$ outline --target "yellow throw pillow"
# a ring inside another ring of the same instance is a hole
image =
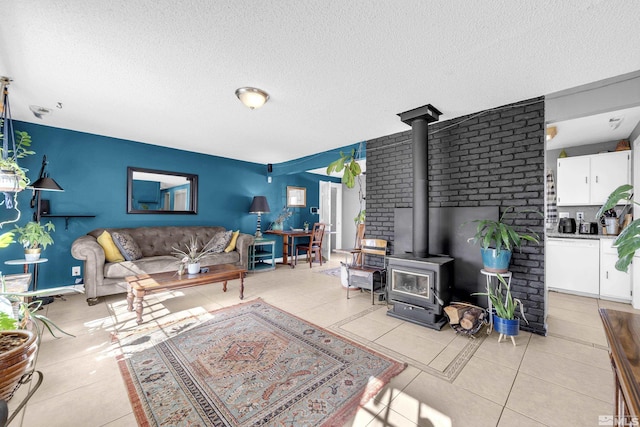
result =
[[[105,257],[106,261],[111,262],[123,262],[124,258],[119,250],[116,246],[110,234],[105,230],[97,239],[98,243],[100,244],[103,249],[105,253]]]
[[[239,230],[234,232],[233,233],[231,239],[228,245],[225,249],[226,250],[223,251],[227,253],[232,251],[235,250],[237,239],[239,235]]]

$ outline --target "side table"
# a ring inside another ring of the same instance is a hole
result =
[[[496,287],[499,283],[498,274],[499,274],[506,280],[508,286],[510,287],[512,272],[508,271],[504,273],[498,273],[491,272],[481,269],[481,273],[486,277],[486,286],[487,292],[489,292],[493,282],[493,278],[497,280]],[[491,300],[489,296],[488,297],[489,325],[487,334],[491,334],[493,327],[493,308]]]
[[[249,248],[249,271],[267,271],[275,269],[276,264],[275,261],[275,239],[260,238],[255,240],[254,242]]]
[[[28,274],[29,270],[29,265],[34,265],[33,272],[33,287],[32,291],[37,291],[38,277],[38,264],[48,262],[48,258],[40,258],[37,260],[32,261],[30,260],[22,259],[8,260],[3,263],[9,265],[23,265],[23,272]]]
[[[38,279],[38,268],[39,264],[43,263],[48,262],[48,258],[42,258],[42,257],[34,261],[24,259],[8,260],[4,262],[7,265],[18,265],[22,264],[24,273],[29,273],[29,265],[33,265],[33,292],[37,291]],[[34,297],[42,301],[43,305],[53,302],[53,297]]]

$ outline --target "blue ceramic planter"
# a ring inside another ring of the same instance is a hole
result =
[[[497,252],[495,248],[480,248],[481,252],[484,269],[487,271],[495,273],[504,273],[508,271],[510,261],[512,252],[508,250],[502,249],[499,254]]]
[[[506,319],[499,317],[495,314],[493,314],[493,326],[496,331],[501,334],[508,336],[517,336],[519,332],[519,319]]]

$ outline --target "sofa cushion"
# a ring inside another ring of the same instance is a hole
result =
[[[215,235],[212,242],[212,253],[222,253],[229,244],[233,233],[230,229],[229,231],[220,232]]]
[[[115,244],[120,251],[126,261],[134,261],[138,259],[142,258],[142,252],[141,250],[133,238],[129,234],[120,232],[112,232],[112,238]]]
[[[114,242],[110,233],[105,230],[98,236],[97,240],[100,245],[103,249],[105,253],[105,259],[109,262],[116,263],[124,261],[124,259],[120,251],[116,246]]]
[[[224,252],[228,252],[227,253],[232,251],[235,250],[237,239],[239,235],[239,230],[238,230],[234,232],[233,231],[231,239],[228,245],[225,249]]]
[[[179,262],[176,257],[169,255],[162,256],[147,257],[134,261],[126,261],[118,263],[105,263],[104,270],[104,278],[120,278],[142,274],[156,273],[174,270],[177,272]]]

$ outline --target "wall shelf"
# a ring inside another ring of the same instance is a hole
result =
[[[45,218],[64,218],[65,220],[65,230],[68,230],[68,225],[70,217],[71,218],[93,218],[97,215],[87,214],[43,214],[42,213],[41,218],[47,217]]]

